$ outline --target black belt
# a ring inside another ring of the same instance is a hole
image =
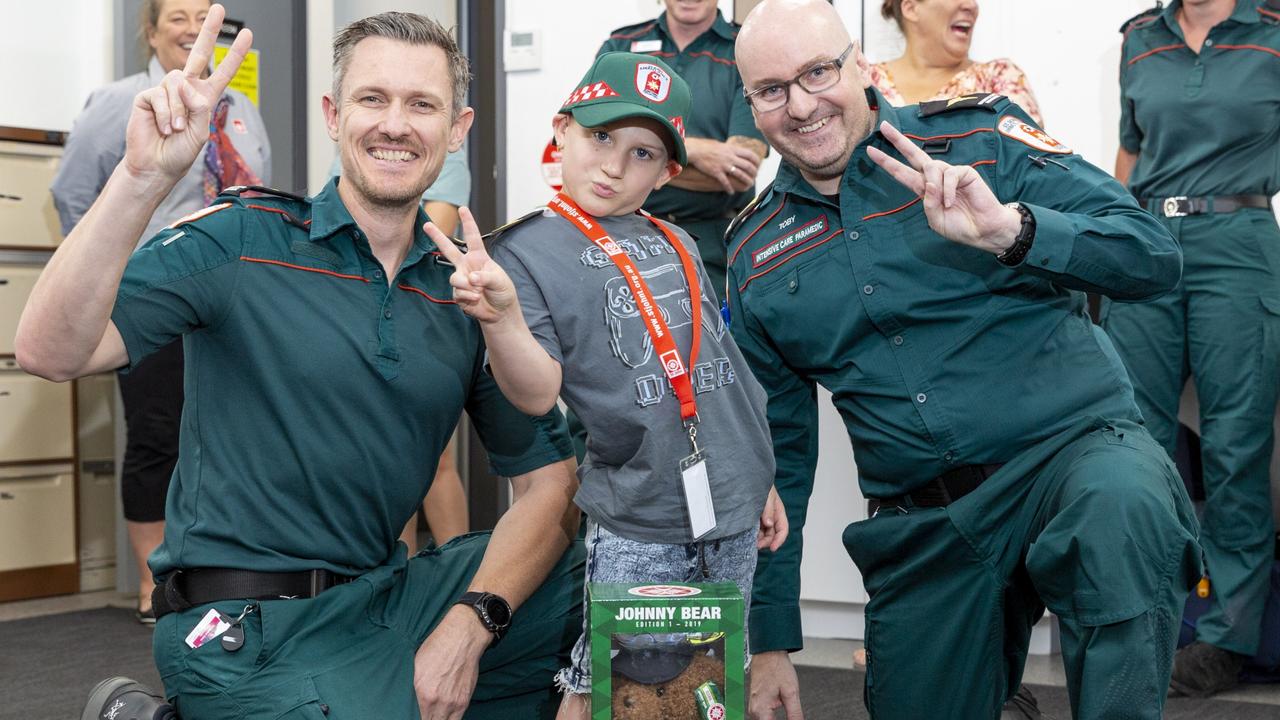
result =
[[[254,599],[263,600],[311,598],[330,588],[353,581],[354,577],[336,574],[323,569],[307,571],[278,573],[216,568],[175,570],[152,592],[152,604],[157,619],[171,612],[181,611],[203,604],[230,599]]]
[[[879,498],[868,498],[869,515],[874,516],[881,507],[944,507],[977,489],[983,482],[1002,467],[1003,463],[961,466],[942,474],[921,487],[901,495]]]
[[[1247,208],[1270,209],[1270,200],[1269,196],[1258,194],[1249,194],[1245,195],[1229,195],[1194,197],[1176,196],[1161,198],[1147,198],[1140,200],[1141,204],[1153,213],[1160,214],[1167,218],[1216,213],[1228,213]]]

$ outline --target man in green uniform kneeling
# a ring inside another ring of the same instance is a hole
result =
[[[738,37],[737,58],[756,123],[784,159],[776,180],[732,225],[728,235],[730,328],[770,399],[768,412],[777,463],[776,482],[794,533],[781,550],[760,557],[751,612],[751,717],[766,718],[781,704],[796,718],[800,710],[795,674],[786,653],[802,646],[799,603],[800,542],[817,456],[816,384],[828,388],[848,429],[871,518],[848,526],[842,538],[868,589],[865,701],[874,719],[995,718],[1020,681],[1032,627],[1047,607],[1059,616],[1071,709],[1080,718],[1161,717],[1182,602],[1201,570],[1196,522],[1184,489],[1168,457],[1141,424],[1130,383],[1110,341],[1087,317],[1083,290],[1134,303],[1160,296],[1177,284],[1182,256],[1172,239],[1113,179],[1040,130],[1022,110],[999,95],[978,95],[895,109],[870,88],[854,45],[831,4],[817,0],[766,0],[750,14]]]
[[[513,409],[484,370],[480,329],[451,302],[450,273],[425,233],[419,198],[468,131],[473,113],[465,105],[468,65],[448,31],[420,16],[390,12],[353,23],[334,40],[335,89],[323,99],[327,126],[342,155],[343,175],[310,200],[277,194],[249,198],[232,189],[209,208],[179,221],[129,257],[148,218],[207,141],[211,99],[219,97],[251,43],[245,32],[212,75],[202,80],[224,12],[214,4],[183,70],[136,98],[129,123],[126,155],[98,200],[49,262],[22,318],[16,345],[21,365],[56,381],[138,363],[148,353],[181,335],[186,349],[186,395],[178,465],[168,500],[166,538],[149,563],[158,580],[154,653],[167,696],[185,720],[233,718],[521,718],[553,715],[558,701],[552,681],[580,628],[581,552],[567,549],[576,530],[571,449],[562,416],[528,417]],[[396,537],[427,491],[437,460],[463,409],[473,418],[497,473],[513,477],[519,497],[492,533],[468,534],[407,559]],[[85,714],[118,716],[130,687],[107,684]]]

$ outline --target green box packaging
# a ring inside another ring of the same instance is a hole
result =
[[[590,583],[589,594],[593,720],[625,720],[659,718],[666,720],[741,720],[744,716],[744,601],[735,584],[729,582],[706,584],[628,584]],[[705,709],[699,709],[698,689],[712,682],[723,698],[723,704],[708,702],[709,688],[702,689]]]

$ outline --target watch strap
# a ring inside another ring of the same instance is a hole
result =
[[[470,591],[464,593],[455,603],[471,607],[484,627],[494,635],[494,643],[501,640],[510,626],[511,610],[510,605],[503,597],[488,592]],[[507,622],[503,624],[496,622],[489,612],[487,607],[489,602],[498,602],[506,607]]]
[[[1036,227],[1034,217],[1029,210],[1021,202],[1009,203],[1008,207],[1016,210],[1020,215],[1021,223],[1019,232],[1011,246],[996,257],[1001,264],[1011,267],[1021,264],[1031,249],[1034,240]]]

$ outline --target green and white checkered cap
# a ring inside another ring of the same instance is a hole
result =
[[[624,118],[647,117],[660,122],[671,134],[677,162],[682,166],[688,164],[684,140],[684,125],[690,109],[690,93],[687,83],[659,58],[647,55],[623,52],[610,52],[599,56],[558,112],[571,114],[582,127],[599,127]]]

